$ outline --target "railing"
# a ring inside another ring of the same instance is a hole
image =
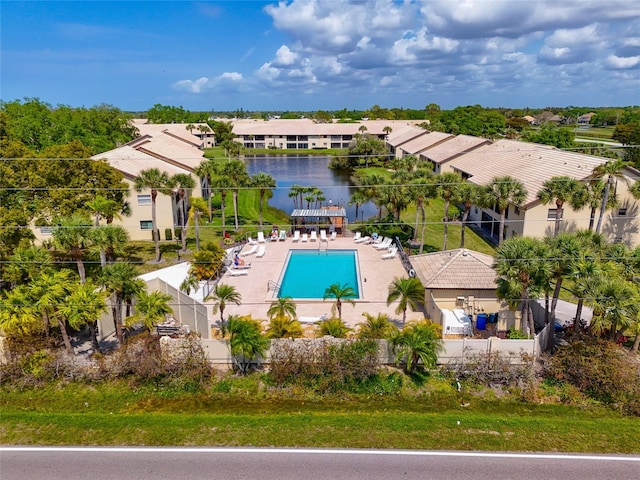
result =
[[[267,287],[267,292],[271,291],[272,290],[276,293],[280,290],[281,286],[276,282],[272,280],[268,280]]]

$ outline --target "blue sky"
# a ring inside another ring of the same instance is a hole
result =
[[[447,109],[470,104],[499,107],[592,106],[640,105],[640,2],[629,0],[406,0],[320,0],[191,2],[187,1],[1,1],[1,72],[0,95],[4,102],[33,96],[53,105],[90,106],[106,103],[127,110],[146,110],[156,104],[181,106],[190,110],[308,110],[365,109],[374,105],[422,109],[431,102]]]

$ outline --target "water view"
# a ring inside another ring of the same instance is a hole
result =
[[[328,168],[331,156],[302,156],[282,155],[280,156],[258,156],[245,158],[248,174],[253,175],[261,171],[272,175],[276,180],[277,187],[273,190],[273,195],[268,204],[289,213],[294,209],[293,199],[288,196],[292,185],[314,186],[322,190],[326,199],[323,203],[326,204],[330,202],[334,205],[343,205],[346,209],[349,222],[355,222],[355,205],[349,205],[350,198],[356,189],[350,185],[350,177],[348,173],[335,171]],[[358,208],[358,220],[366,219],[377,214],[377,209],[372,202],[368,202]],[[311,204],[309,208],[314,208],[315,204]]]

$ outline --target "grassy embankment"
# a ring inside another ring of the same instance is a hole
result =
[[[271,397],[257,386],[259,382],[251,379],[235,379],[231,388],[228,380],[221,381],[205,394],[169,393],[149,388],[130,389],[126,383],[111,383],[89,386],[80,384],[0,391],[0,436],[3,444],[37,445],[136,445],[320,447],[483,450],[495,451],[500,450],[620,453],[640,453],[637,434],[640,429],[640,419],[625,417],[606,409],[533,404],[494,398],[465,397],[465,407],[455,392],[409,397],[390,395],[364,395],[348,397],[300,399],[289,396]]]

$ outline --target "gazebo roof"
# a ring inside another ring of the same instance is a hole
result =
[[[332,207],[334,208],[310,209],[296,209],[292,212],[291,217],[331,217],[346,217],[346,210],[343,208],[338,208]]]

